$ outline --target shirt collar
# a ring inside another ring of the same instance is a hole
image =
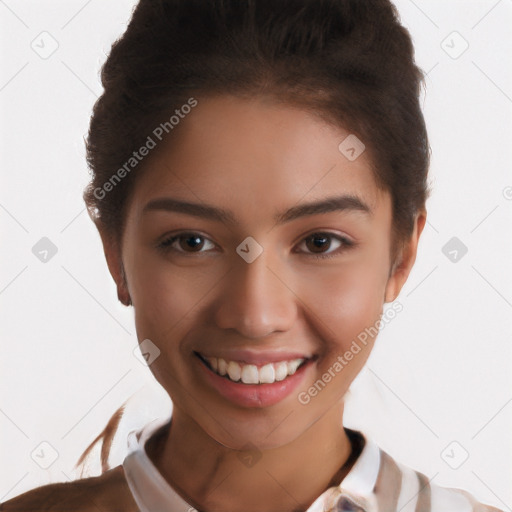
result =
[[[150,512],[155,510],[173,512],[192,512],[196,510],[184,500],[166,481],[148,456],[145,447],[146,442],[161,428],[169,424],[171,417],[165,417],[154,420],[140,429],[131,431],[128,436],[128,454],[123,462],[123,466],[127,482],[134,498],[141,512]],[[378,446],[359,432],[365,441],[361,453],[346,476],[339,485],[329,488],[316,499],[306,512],[328,512],[332,510],[360,512],[377,512],[378,509],[374,491],[381,463],[381,451]]]

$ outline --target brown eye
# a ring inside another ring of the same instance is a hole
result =
[[[195,233],[182,233],[167,239],[160,243],[160,247],[165,250],[178,252],[179,253],[195,253],[208,252],[203,250],[207,245],[207,250],[213,248],[214,244],[207,238]],[[208,247],[209,243],[211,247]]]
[[[299,247],[303,249],[301,252],[305,252],[307,255],[319,258],[330,258],[342,253],[348,249],[355,246],[355,243],[343,236],[327,233],[317,232],[319,233],[314,233],[303,240]]]
[[[183,236],[179,237],[179,244],[182,249],[186,251],[192,250],[192,252],[200,251],[204,245],[204,240],[201,236],[192,235],[190,236]]]
[[[331,244],[330,236],[323,234],[314,234],[306,239],[306,245],[309,250],[314,253],[321,253],[330,248]]]

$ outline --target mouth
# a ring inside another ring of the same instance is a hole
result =
[[[235,383],[250,385],[257,385],[272,384],[283,381],[296,374],[298,370],[317,357],[303,357],[269,362],[247,363],[242,361],[226,360],[225,358],[206,356],[194,351],[194,353],[207,368],[217,375]]]
[[[306,357],[299,353],[233,351],[230,356],[220,357],[193,352],[194,357],[197,362],[198,375],[206,385],[234,405],[246,408],[262,408],[276,405],[297,392],[298,388],[306,381],[312,380],[315,374],[315,362],[318,356]]]

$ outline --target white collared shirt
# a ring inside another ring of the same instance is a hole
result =
[[[362,434],[358,433],[364,438],[364,445],[360,454],[349,472],[338,486],[331,487],[321,494],[305,512],[504,512],[495,508],[478,503],[468,492],[457,489],[447,489],[430,484],[426,476],[393,460],[390,456]],[[141,512],[197,512],[195,508],[186,502],[166,481],[148,456],[145,447],[147,441],[159,430],[167,426],[172,418],[168,417],[154,420],[141,429],[132,431],[128,436],[128,454],[123,462],[126,479],[134,499]]]

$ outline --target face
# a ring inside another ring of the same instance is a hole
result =
[[[137,181],[129,205],[122,247],[117,260],[110,252],[109,265],[122,293],[129,293],[133,304],[139,342],[149,338],[161,353],[149,367],[170,396],[175,410],[193,420],[205,432],[225,446],[240,448],[250,441],[263,449],[291,442],[341,402],[343,396],[369,356],[375,339],[361,334],[378,325],[384,302],[395,299],[413,263],[420,228],[416,230],[402,264],[390,277],[392,204],[390,194],[377,188],[366,152],[352,162],[337,148],[349,134],[302,110],[260,99],[204,98],[174,132],[173,144],[161,146]],[[122,259],[127,283],[122,283],[117,269]]]

